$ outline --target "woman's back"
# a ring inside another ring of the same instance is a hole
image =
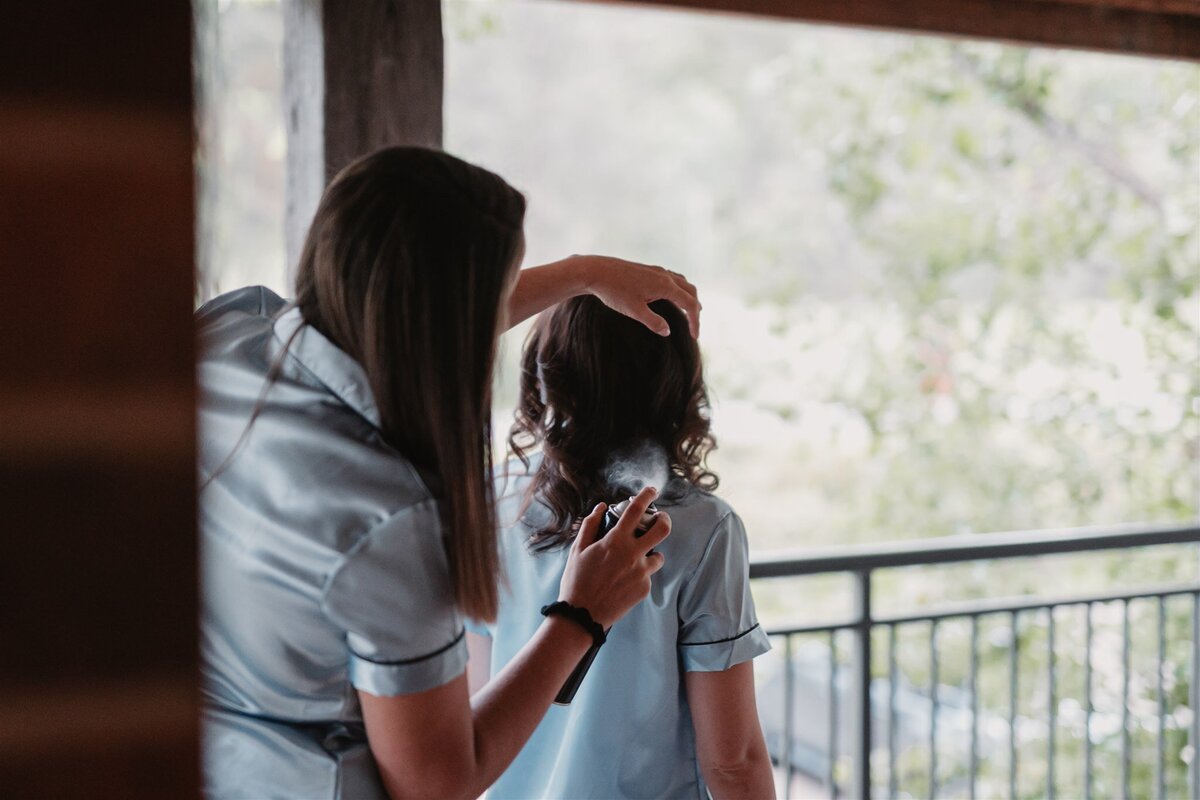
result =
[[[491,798],[566,797],[606,797],[706,798],[684,683],[684,671],[720,671],[768,651],[770,644],[758,624],[748,586],[747,542],[741,521],[728,505],[708,492],[685,487],[673,500],[669,491],[657,506],[671,516],[673,534],[658,548],[665,556],[666,566],[653,577],[650,596],[613,627],[571,705],[552,707],[525,748],[488,793]],[[555,600],[567,555],[566,548],[534,553],[529,547],[529,536],[549,517],[548,509],[535,499],[518,520],[531,479],[520,462],[512,462],[496,484],[501,528],[501,555],[507,578],[497,622],[485,629],[492,638],[491,674],[495,674],[511,660],[538,627],[538,608]],[[539,464],[535,455],[530,470]]]
[[[265,288],[249,288],[218,298],[198,312],[201,351],[198,378],[205,400],[199,412],[201,480],[209,478],[200,509],[202,572],[201,658],[205,715],[205,770],[208,796],[319,798],[383,796],[366,741],[355,687],[381,692],[420,691],[460,673],[465,661],[461,621],[454,608],[436,503],[409,463],[379,438],[377,414],[362,369]],[[245,440],[241,440],[273,365],[289,340],[288,351]]]

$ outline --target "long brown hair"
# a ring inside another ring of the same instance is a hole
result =
[[[362,157],[339,172],[324,193],[301,253],[296,281],[296,302],[306,321],[363,366],[374,395],[384,439],[426,475],[434,476],[447,537],[448,555],[457,603],[463,612],[478,619],[494,619],[497,606],[498,553],[491,481],[491,385],[502,298],[520,257],[525,200],[522,195],[492,173],[440,152],[414,147],[392,147]]]
[[[666,338],[653,333],[641,323],[617,313],[592,296],[581,296],[563,303],[540,317],[527,340],[522,358],[520,394],[514,422],[508,438],[509,447],[529,468],[529,452],[541,444],[542,456],[527,494],[538,497],[551,511],[550,521],[535,531],[531,544],[535,550],[549,550],[571,541],[579,521],[595,502],[621,499],[604,495],[612,490],[604,469],[610,454],[646,441],[666,454],[670,472],[695,487],[711,491],[718,486],[718,477],[706,467],[706,458],[717,445],[710,429],[709,405],[699,349],[683,313],[666,300],[652,303],[650,308],[668,321],[672,332]]]

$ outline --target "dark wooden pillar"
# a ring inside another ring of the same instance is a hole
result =
[[[440,0],[295,0],[285,3],[284,83],[286,123],[288,139],[286,227],[289,274],[295,263],[323,187],[334,174],[356,157],[386,145],[411,144],[439,148],[442,143],[443,56]]]
[[[193,163],[189,5],[148,0],[112,4],[47,0],[7,4],[0,30],[0,413],[0,798],[157,798],[197,796],[196,589],[192,295],[193,291]]]

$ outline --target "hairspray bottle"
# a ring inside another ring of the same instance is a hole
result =
[[[599,650],[594,644],[588,650],[563,685],[556,696],[554,702],[559,705],[567,705],[571,703]],[[629,499],[608,507],[602,519],[597,541],[613,529],[634,498]],[[642,536],[652,526],[657,509],[654,505],[650,505],[639,521],[634,534],[635,538]]]

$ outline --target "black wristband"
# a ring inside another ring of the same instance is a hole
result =
[[[541,608],[541,614],[546,617],[553,616],[560,616],[574,621],[586,630],[593,637],[593,646],[598,648],[606,642],[606,634],[604,628],[594,620],[586,608],[574,606],[567,602],[559,600]]]

